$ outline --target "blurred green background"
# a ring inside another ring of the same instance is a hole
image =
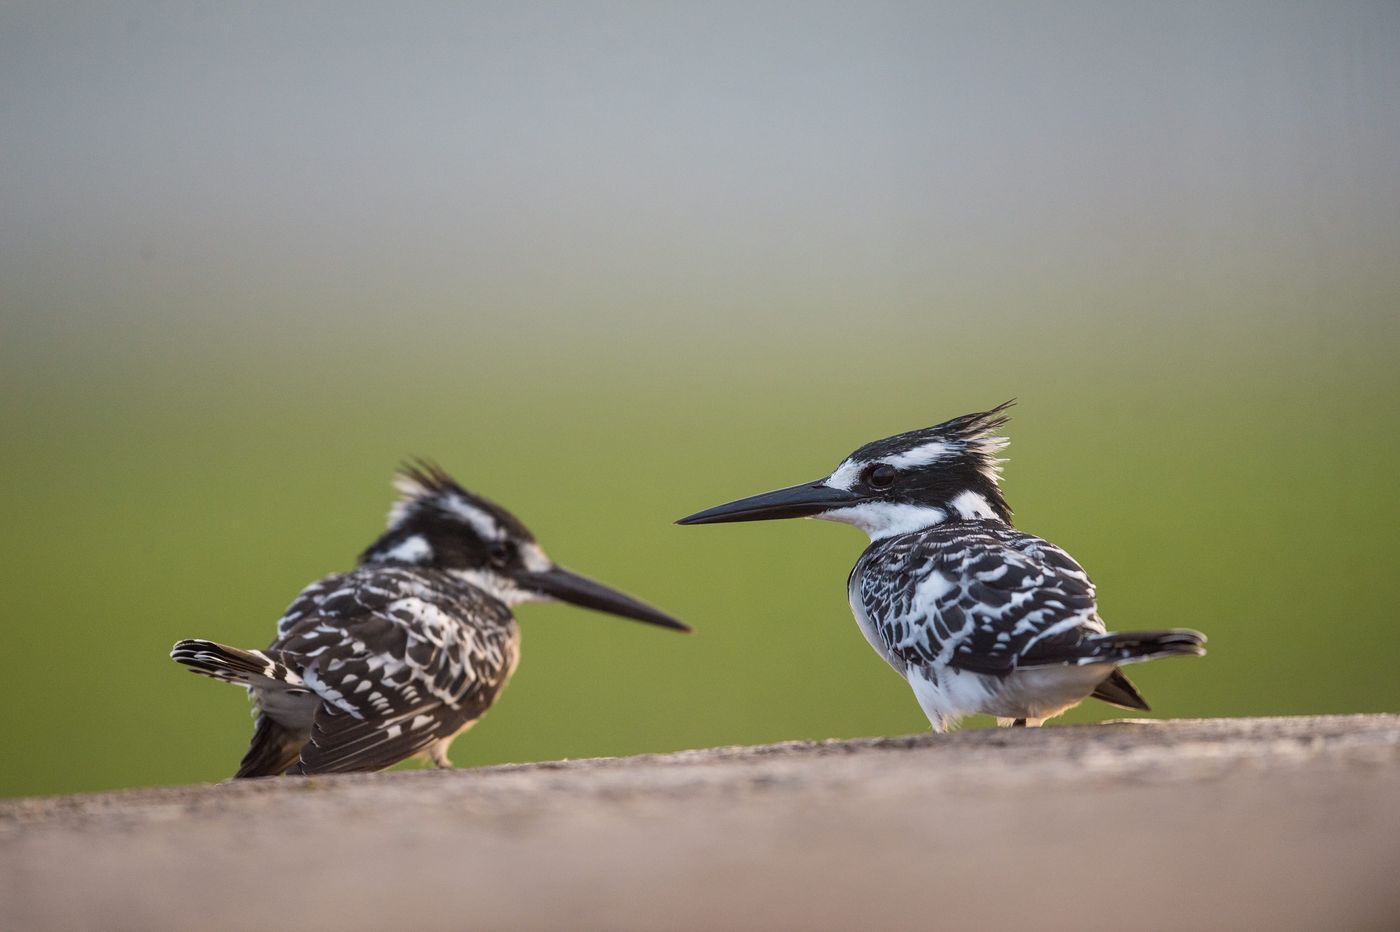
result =
[[[459,765],[660,751],[719,744],[914,732],[927,726],[906,686],[866,647],[849,615],[843,583],[865,540],[852,528],[808,522],[677,529],[672,519],[727,499],[821,475],[858,444],[1017,397],[1006,485],[1021,527],[1062,544],[1090,570],[1111,628],[1200,627],[1211,636],[1209,657],[1138,666],[1132,674],[1162,717],[1400,710],[1396,585],[1400,324],[1400,8],[1392,3],[793,5],[427,4],[72,7],[30,2],[0,9],[0,387],[3,626],[1,795],[220,780],[236,766],[251,728],[242,691],[189,675],[165,657],[181,636],[261,647],[301,586],[351,563],[382,526],[394,464],[423,454],[518,513],[557,560],[686,618],[698,631],[688,638],[560,606],[523,606],[523,662],[503,700],[452,752]],[[1120,714],[1091,703],[1064,718],[1086,722]]]

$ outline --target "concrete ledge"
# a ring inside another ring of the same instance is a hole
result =
[[[771,929],[780,928],[1292,929],[1400,927],[1400,715],[1369,715],[1109,724],[703,750],[676,754],[460,770],[259,781],[0,802],[0,929],[365,928]]]

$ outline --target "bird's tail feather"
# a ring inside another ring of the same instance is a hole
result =
[[[1092,697],[1122,708],[1144,711],[1150,711],[1150,706],[1135,686],[1119,669],[1115,668],[1111,674],[1093,691]]]
[[[1205,654],[1206,635],[1191,629],[1164,629],[1164,630],[1109,633],[1091,640],[1092,653],[1081,661],[1090,663],[1105,662],[1124,664],[1145,661],[1159,657],[1177,655],[1200,656]]]
[[[245,650],[202,639],[186,639],[175,644],[170,655],[172,659],[198,673],[227,682],[245,686],[269,685],[273,683],[299,686],[303,685],[301,677],[287,666],[282,655],[255,650]]]
[[[234,778],[243,778],[282,775],[296,763],[308,736],[303,733],[299,734],[276,723],[265,714],[258,714],[253,738]]]

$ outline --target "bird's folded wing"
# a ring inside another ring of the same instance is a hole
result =
[[[358,719],[332,705],[322,703],[315,716],[309,741],[302,748],[296,771],[306,774],[378,771],[424,751],[455,728],[444,732],[441,704],[433,703],[415,707],[406,717],[389,720]]]
[[[1011,531],[997,534],[929,534],[903,542],[880,555],[885,565],[863,575],[860,593],[866,613],[873,620],[890,653],[912,665],[950,668],[1001,676],[1021,667],[1079,662],[1084,642],[1104,632],[1096,613],[1094,586],[1085,572],[1063,551],[1037,538]]]
[[[453,735],[485,712],[510,675],[515,660],[506,625],[467,625],[447,615],[439,605],[419,592],[386,591],[383,580],[375,581],[381,588],[365,596],[328,598],[293,622],[274,647],[300,659],[302,681],[322,700],[314,716],[310,738],[301,753],[300,770],[311,773],[379,770],[420,752],[439,739]],[[472,610],[506,613],[505,607],[485,600]]]

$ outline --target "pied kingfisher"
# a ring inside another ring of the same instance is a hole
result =
[[[1091,696],[1125,708],[1148,710],[1146,701],[1117,667],[1166,655],[1203,655],[1204,634],[1188,629],[1109,633],[1098,615],[1093,584],[1083,569],[1062,549],[1012,527],[1012,512],[999,486],[1001,460],[996,457],[1009,441],[993,433],[1007,423],[1009,401],[991,410],[867,444],[848,456],[834,472],[822,479],[720,505],[679,520],[685,525],[811,516],[851,524],[865,531],[872,541],[848,577],[849,600],[860,629],[875,651],[906,679],[935,731],[945,731],[967,714],[988,713],[1004,724],[1039,724]]]
[[[202,639],[176,643],[170,657],[196,672],[247,687],[256,712],[255,734],[235,777],[379,770],[417,755],[427,755],[438,767],[451,767],[447,752],[452,739],[478,721],[504,689],[518,662],[520,634],[509,606],[532,601],[562,601],[685,632],[690,628],[654,608],[557,566],[546,555],[527,528],[507,510],[465,490],[437,466],[422,462],[400,470],[395,483],[400,496],[389,514],[387,530],[363,553],[355,570],[322,578],[301,591],[278,623],[277,638],[267,650],[242,650]]]

